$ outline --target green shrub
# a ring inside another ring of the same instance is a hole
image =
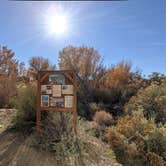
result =
[[[151,85],[147,87],[147,88],[143,90],[139,90],[139,91],[135,97],[134,95],[126,105],[125,107],[125,111],[129,114],[133,114],[132,113],[141,109],[143,112],[146,118],[149,119],[154,118],[156,123],[163,123],[163,125],[166,121],[166,84],[161,84],[163,85]]]
[[[77,107],[78,115],[84,118],[91,119],[89,115],[90,113],[89,114],[89,109],[88,104],[84,104],[83,102],[78,101]]]
[[[19,131],[28,132],[32,131],[32,127],[35,125],[36,117],[36,86],[34,85],[27,85],[18,88],[18,94],[16,98],[12,101],[15,106],[15,107],[17,110],[17,112],[13,120],[14,126],[12,127]]]
[[[99,104],[98,104],[94,102],[93,102],[89,104],[90,111],[92,116],[94,116],[96,112],[100,110],[100,108]]]
[[[149,135],[148,136],[146,140],[147,148],[149,152],[153,152],[159,155],[160,156],[162,156],[166,161],[166,155],[165,157],[166,153],[166,136],[165,136],[161,133],[157,131],[154,132]]]

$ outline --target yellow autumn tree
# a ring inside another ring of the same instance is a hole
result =
[[[108,70],[106,74],[100,79],[100,86],[105,88],[112,89],[117,88],[121,88],[128,84],[129,82],[130,76],[131,78],[131,74],[130,72],[131,66],[130,64],[123,61],[121,62],[114,67]]]

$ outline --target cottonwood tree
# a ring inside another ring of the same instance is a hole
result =
[[[29,82],[29,79],[27,75],[27,71],[25,67],[25,63],[24,62],[20,62],[22,63],[19,63],[18,68],[18,79],[20,82],[24,82],[25,83]]]
[[[91,47],[82,46],[78,47],[70,46],[66,46],[59,54],[59,65],[60,69],[69,69],[74,71],[77,77],[78,87],[78,110],[80,114],[84,116],[89,117],[89,103],[92,99],[93,90],[98,87],[98,81],[105,71],[105,68],[103,67],[100,54],[93,48]]]
[[[101,78],[99,82],[100,84],[100,89],[101,89],[107,94],[105,98],[106,98],[104,102],[106,103],[111,111],[114,115],[120,115],[124,113],[124,109],[123,108],[126,102],[128,102],[131,97],[137,93],[140,88],[146,88],[148,84],[148,82],[146,79],[142,78],[141,73],[140,71],[134,71],[136,72],[131,71],[131,64],[128,63],[124,61],[122,61],[113,67],[107,70],[106,74]]]
[[[131,77],[131,72],[130,74],[131,66],[129,63],[126,63],[123,61],[121,62],[112,68],[107,70],[106,74],[100,79],[100,84],[102,88],[112,89],[117,88],[123,88],[128,84]]]
[[[23,62],[21,62],[18,67],[18,73],[19,77],[26,76],[26,74],[25,63]]]
[[[94,48],[90,47],[82,46],[78,47],[70,46],[66,46],[59,54],[59,65],[61,69],[69,69],[74,70],[74,71],[77,75],[78,81],[85,86],[89,86],[90,84],[88,83],[93,82],[93,87],[94,85],[94,80],[96,84],[96,81],[100,76],[103,71],[104,73],[104,68],[101,62],[101,57],[97,51]]]
[[[131,70],[131,66],[130,64],[123,61],[119,63],[111,68],[107,69],[106,73],[100,78],[99,83],[99,90],[96,92],[98,93],[96,99],[98,101],[102,101],[107,109],[111,110],[111,113],[113,113],[113,115],[121,115],[123,112],[123,106],[125,102],[129,98],[131,93],[130,90],[131,90],[130,83],[132,76]]]
[[[0,71],[1,75],[5,75],[9,77],[16,77],[18,73],[18,61],[13,58],[14,56],[14,52],[6,47],[0,47]]]
[[[18,73],[18,61],[14,59],[14,52],[6,47],[0,47],[0,107],[10,106],[9,105],[9,100],[12,96],[16,95],[16,84]]]
[[[40,56],[35,56],[33,57],[29,60],[29,64],[30,66],[27,73],[28,77],[30,77],[32,79],[36,79],[37,77],[37,72],[41,70],[53,70],[55,69],[55,65],[52,65],[47,58],[39,57]]]

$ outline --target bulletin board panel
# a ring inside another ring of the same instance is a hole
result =
[[[77,88],[76,77],[73,71],[71,70],[57,70],[55,71],[40,71],[38,72],[37,95],[37,117],[36,121],[37,131],[40,131],[41,111],[49,111],[68,112],[72,112],[73,114],[73,124],[75,133],[76,133],[77,117]]]

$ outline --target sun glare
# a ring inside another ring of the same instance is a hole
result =
[[[61,35],[67,32],[68,28],[68,19],[65,12],[62,11],[62,8],[61,10],[58,8],[52,8],[48,9],[48,10],[45,16],[45,22],[46,28],[48,33],[52,35],[52,34]]]
[[[49,33],[54,34],[54,33],[57,34],[62,34],[66,32],[67,28],[67,24],[65,16],[60,15],[56,15],[54,16],[49,16],[48,20],[47,21],[47,26]]]

